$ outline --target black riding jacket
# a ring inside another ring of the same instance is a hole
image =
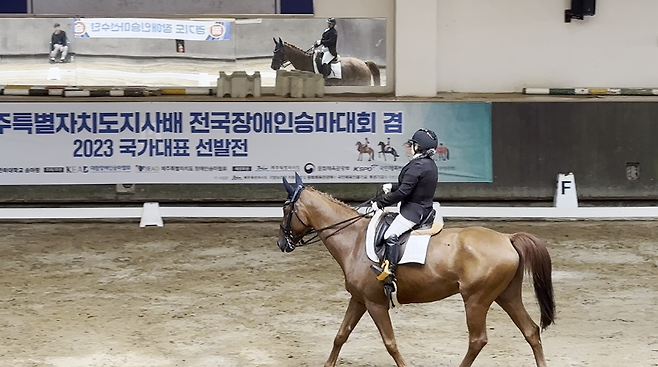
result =
[[[417,158],[413,159],[402,168],[398,178],[398,184],[393,186],[392,191],[378,200],[379,204],[383,207],[393,205],[401,201],[400,210],[400,214],[405,218],[415,223],[420,223],[423,218],[430,214],[433,208],[433,200],[438,180],[438,170],[436,165],[432,158],[427,156]]]
[[[338,34],[335,27],[329,27],[323,32],[321,40],[321,44],[328,48],[330,53],[335,56],[337,56],[337,51],[336,49]]]
[[[53,32],[51,36],[51,44],[53,45],[57,44],[65,46],[67,45],[67,36],[65,31],[60,31],[59,35]]]

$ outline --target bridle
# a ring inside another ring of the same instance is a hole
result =
[[[305,223],[300,217],[297,211],[296,204],[302,192],[305,188],[304,186],[298,186],[288,200],[284,204],[284,208],[289,205],[290,209],[286,216],[285,224],[280,225],[284,237],[286,241],[286,247],[280,250],[288,252],[293,250],[297,247],[305,246],[320,241],[319,234],[327,230],[334,229],[336,230],[329,234],[325,239],[334,236],[344,229],[355,223],[362,218],[371,214],[372,210],[366,211],[366,213],[358,215],[322,228],[316,229]],[[301,234],[295,234],[292,232],[291,225],[293,214],[301,224],[309,230]],[[358,208],[367,205],[372,201],[370,200],[356,206]],[[304,237],[313,234],[314,236],[306,241]]]
[[[277,43],[277,46],[274,51],[274,54],[278,56],[274,58],[273,57],[273,61],[275,60],[279,65],[279,69],[284,68],[292,64],[291,60],[286,60],[285,51],[285,47],[282,43],[280,47]],[[307,54],[315,48],[315,46],[313,46],[304,52],[306,53]],[[279,53],[280,53],[281,57],[278,57]],[[313,55],[310,55],[311,58],[313,58]]]

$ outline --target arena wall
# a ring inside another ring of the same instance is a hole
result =
[[[436,91],[473,92],[520,92],[525,87],[648,87],[658,85],[658,74],[646,71],[654,70],[654,61],[658,52],[656,35],[646,30],[654,27],[658,2],[651,0],[601,1],[596,4],[596,14],[583,20],[564,21],[564,11],[570,8],[570,1],[518,0],[485,1],[475,0],[437,0],[437,43],[438,50],[436,84]]]
[[[237,1],[217,0],[189,0],[185,1],[171,0],[136,0],[128,1],[106,0],[32,0],[32,9],[35,14],[80,14],[103,15],[111,14],[127,16],[155,14],[276,14],[278,7],[278,0],[241,0]]]

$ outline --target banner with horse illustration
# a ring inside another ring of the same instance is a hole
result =
[[[167,183],[280,183],[283,176],[292,177],[296,171],[308,182],[337,183],[366,183],[395,182],[401,169],[412,157],[406,142],[418,128],[429,128],[436,132],[440,142],[435,158],[441,182],[492,182],[491,107],[489,103],[455,103],[337,102],[221,102],[216,103],[196,102],[164,103],[154,102],[66,103],[5,103],[0,105],[0,185],[62,184]]]

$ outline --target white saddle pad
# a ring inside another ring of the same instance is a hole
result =
[[[431,236],[429,235],[411,234],[407,242],[405,251],[399,263],[399,264],[412,263],[424,264],[426,259],[427,251]],[[369,259],[374,262],[380,262],[375,251],[375,233],[377,226],[381,220],[384,213],[382,210],[378,210],[373,216],[368,226],[366,236],[366,251]]]

